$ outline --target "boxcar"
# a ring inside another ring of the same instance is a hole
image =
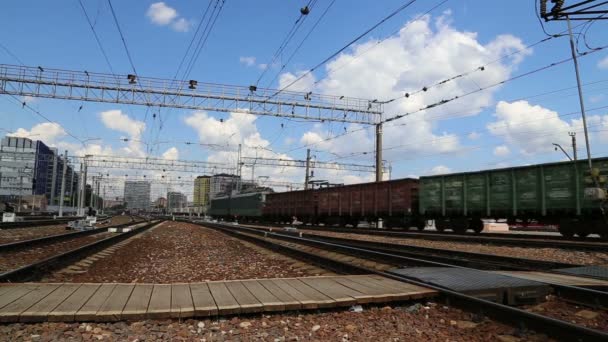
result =
[[[289,222],[294,218],[305,223],[322,224],[337,224],[341,226],[348,224],[355,226],[361,221],[373,222],[379,219],[383,220],[386,226],[399,226],[408,227],[412,225],[420,228],[424,227],[423,221],[418,218],[418,179],[400,179],[375,183],[365,183],[320,189],[268,194],[264,214],[265,218],[271,221]]]
[[[591,233],[598,233],[604,237],[608,237],[608,229],[601,207],[603,203],[585,198],[584,193],[586,187],[593,187],[593,182],[586,161],[581,160],[576,162],[560,162],[518,167],[424,177],[420,177],[420,215],[426,219],[433,219],[438,230],[451,229],[460,233],[470,228],[477,232],[483,230],[483,218],[506,219],[508,223],[536,221],[542,224],[557,224],[562,234],[566,236],[585,236]],[[608,158],[593,159],[593,168],[599,170],[599,175],[608,175]],[[605,177],[599,176],[600,185],[605,188]]]
[[[210,206],[208,214],[213,217],[227,219],[235,219],[245,221],[254,221],[259,219],[262,215],[262,211],[267,193],[268,192],[257,192],[253,193],[238,194],[230,196],[218,197],[211,200]]]

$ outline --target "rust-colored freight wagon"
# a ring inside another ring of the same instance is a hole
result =
[[[369,183],[357,184],[313,190],[268,194],[264,211],[265,218],[276,221],[288,221],[295,217],[300,221],[311,223],[338,224],[342,226],[348,224],[355,226],[361,221],[373,222],[379,219],[383,219],[385,226],[421,226],[424,222],[418,222],[418,179],[400,179],[375,183]]]
[[[315,214],[315,193],[311,190],[307,190],[303,191],[296,191],[267,194],[265,205],[262,212],[265,219],[280,222],[291,222],[294,216],[300,220],[304,219],[311,220]]]

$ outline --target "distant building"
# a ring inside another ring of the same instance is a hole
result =
[[[170,210],[176,210],[178,211],[182,209],[187,207],[187,198],[183,193],[179,192],[168,192],[167,195],[167,208]]]
[[[167,199],[163,197],[158,197],[154,202],[154,207],[157,208],[166,208],[167,206]]]
[[[218,196],[228,194],[237,190],[240,182],[240,176],[227,174],[218,174],[212,176],[210,182],[210,200]]]
[[[194,180],[194,184],[193,195],[194,193],[193,203],[195,207],[205,207],[209,205],[211,186],[211,176],[199,176]]]
[[[63,175],[63,165],[66,159],[58,154],[57,149],[49,147],[41,141],[33,140],[27,138],[6,136],[0,143],[0,200],[8,202],[17,203],[19,197],[30,195],[43,195],[49,205],[58,205],[61,200],[61,186]],[[66,167],[66,177],[64,197],[64,205],[70,206],[74,201],[74,197],[77,192],[78,175],[69,163]]]
[[[125,181],[124,192],[124,200],[126,204],[127,209],[146,209],[150,207],[150,199],[151,183],[147,181]]]

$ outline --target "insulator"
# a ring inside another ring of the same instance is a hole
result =
[[[199,83],[195,80],[189,80],[189,89],[190,89],[194,90],[198,84]]]
[[[540,0],[540,13],[541,17],[542,17],[546,16],[547,0]]]

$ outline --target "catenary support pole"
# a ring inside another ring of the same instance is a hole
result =
[[[576,161],[578,160],[577,155],[576,137],[576,132],[570,132],[569,135],[570,135],[572,139],[573,157],[574,161]]]
[[[376,182],[381,182],[382,180],[382,140],[383,132],[382,123],[380,123],[376,125]]]
[[[61,184],[59,202],[59,217],[63,217],[63,209],[65,197],[66,177],[67,174],[68,152],[69,151],[65,150],[63,161]]]
[[[311,161],[310,154],[310,149],[307,149],[306,165],[305,172],[305,177],[304,190],[307,190],[309,185],[310,175],[310,159]]]
[[[581,81],[580,76],[576,49],[569,17],[566,17],[569,32],[571,52],[572,54],[575,70],[577,81],[579,100],[580,105],[584,131],[586,147],[588,163],[590,174],[593,168],[592,164],[590,148],[586,118]],[[597,181],[594,176],[594,181],[598,187]]]

